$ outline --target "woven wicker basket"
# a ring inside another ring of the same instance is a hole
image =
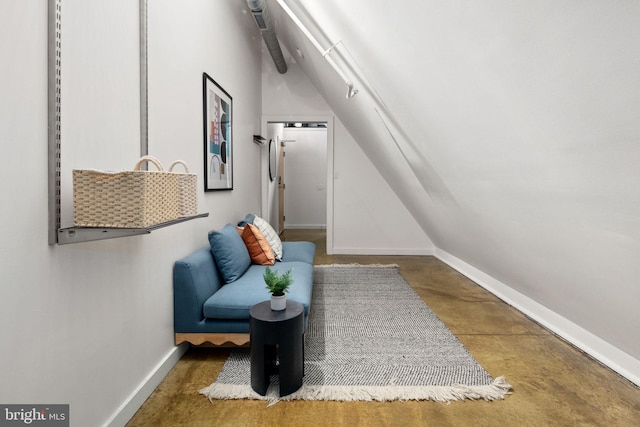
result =
[[[198,202],[197,193],[197,174],[190,174],[186,163],[181,160],[176,160],[169,166],[169,172],[174,172],[177,176],[178,198],[178,215],[181,217],[197,215]],[[182,165],[186,173],[176,173],[173,170],[176,165]]]
[[[76,226],[92,227],[143,228],[173,220],[178,218],[178,174],[163,171],[160,163],[152,156],[144,156],[136,164],[133,171],[107,172],[92,170],[73,170],[74,222]],[[159,171],[143,171],[140,166],[147,161],[153,163]]]

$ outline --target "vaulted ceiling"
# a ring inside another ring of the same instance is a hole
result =
[[[628,333],[640,328],[636,307],[640,296],[640,5],[635,1],[570,0],[566,1],[458,0],[444,1],[426,0],[268,0],[268,4],[277,24],[277,35],[439,250],[472,266],[640,359],[640,342]],[[351,80],[358,94],[348,100],[346,80]]]

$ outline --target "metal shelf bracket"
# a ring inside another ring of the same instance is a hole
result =
[[[199,218],[207,217],[210,213],[202,213],[194,216],[184,217],[167,222],[144,228],[127,228],[73,227],[59,229],[57,239],[59,245],[117,238],[133,236],[137,235],[150,234],[151,231],[194,219]]]

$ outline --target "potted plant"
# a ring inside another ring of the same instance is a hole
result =
[[[271,292],[271,309],[275,311],[281,311],[286,309],[286,295],[285,295],[293,281],[292,274],[292,268],[282,274],[279,274],[275,271],[271,270],[271,268],[267,267],[263,275],[264,280],[266,284],[266,288]]]

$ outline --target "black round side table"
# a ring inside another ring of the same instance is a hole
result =
[[[304,312],[302,304],[287,300],[285,310],[279,311],[270,310],[270,301],[261,302],[255,305],[250,309],[250,348],[251,370],[251,385],[254,391],[264,396],[268,387],[271,373],[279,374],[280,390],[280,397],[293,393],[301,387],[303,379],[304,369]]]

